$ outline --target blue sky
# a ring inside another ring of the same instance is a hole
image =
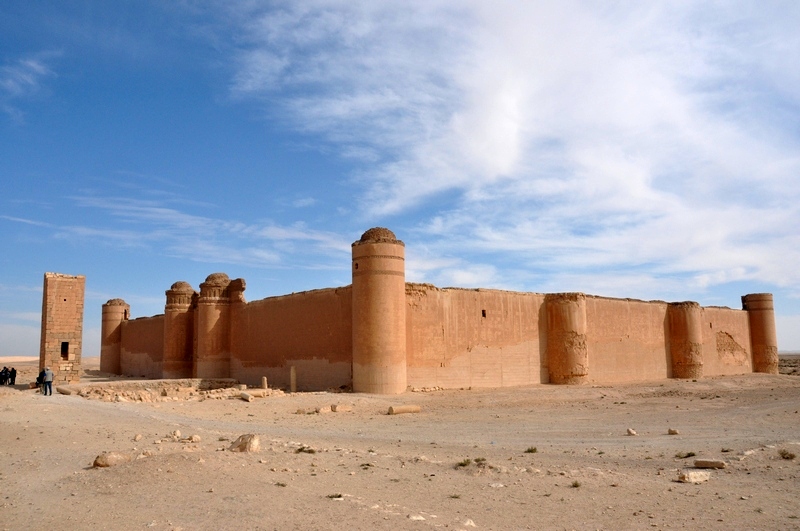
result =
[[[350,283],[350,244],[371,226],[387,226],[407,243],[407,280],[444,286],[485,287],[540,292],[577,291],[606,296],[695,302],[740,308],[740,295],[764,291],[775,294],[780,349],[800,349],[800,2],[540,2],[447,0],[407,1],[62,1],[8,0],[0,3],[0,345],[0,355],[38,355],[42,279],[45,271],[87,275],[84,355],[98,355],[101,305],[110,298],[125,298],[134,317],[163,313],[164,291],[178,279],[198,287],[208,274],[219,271],[247,279],[247,300]]]

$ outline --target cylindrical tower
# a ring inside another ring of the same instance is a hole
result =
[[[102,307],[101,342],[101,354],[100,367],[101,371],[114,374],[121,374],[121,357],[122,323],[130,318],[130,307],[123,299],[112,299],[106,302]]]
[[[164,321],[164,339],[162,373],[162,378],[186,378],[192,376],[193,351],[194,312],[192,310],[192,301],[196,291],[186,282],[181,281],[173,283],[171,288],[165,292],[166,298]]]
[[[352,244],[352,277],[353,391],[358,392],[385,394],[396,394],[405,392],[407,385],[406,346],[406,315],[404,243],[396,238],[393,232],[385,228],[372,228],[365,232],[360,239]]]
[[[215,273],[208,276],[205,282],[201,283],[196,315],[196,339],[195,360],[193,368],[193,376],[199,378],[229,378],[230,365],[229,316],[229,304],[228,287],[230,280],[226,273]]]
[[[677,378],[695,379],[703,377],[703,347],[702,324],[702,309],[697,302],[688,301],[684,302],[669,303],[668,308],[669,334],[672,377]]]
[[[585,294],[581,293],[557,293],[545,295],[545,302],[547,321],[547,344],[546,348],[550,383],[559,384],[580,384],[588,381],[589,367],[588,350],[586,333],[587,329],[586,306]]]
[[[777,337],[774,313],[773,295],[768,293],[742,295],[743,309],[748,312],[753,362],[753,371],[774,374],[779,374],[779,366]]]

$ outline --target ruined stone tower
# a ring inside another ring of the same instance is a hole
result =
[[[77,383],[80,379],[85,283],[84,275],[75,276],[49,272],[44,274],[39,369],[50,367],[54,374],[54,383]]]
[[[405,392],[407,385],[406,338],[406,313],[404,243],[396,239],[393,232],[385,228],[372,228],[365,232],[360,239],[352,244],[352,306],[353,391],[380,394],[395,394]]]

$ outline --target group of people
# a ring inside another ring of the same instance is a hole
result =
[[[9,368],[4,366],[0,374],[0,385],[15,385],[16,375],[17,377],[17,370],[13,367]]]
[[[49,367],[45,367],[39,374],[37,378],[37,383],[41,392],[45,395],[52,395],[52,383],[54,378],[54,374]]]

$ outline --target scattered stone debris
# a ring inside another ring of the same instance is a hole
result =
[[[181,379],[177,380],[156,380],[101,383],[82,386],[79,389],[75,387],[65,388],[69,393],[63,394],[76,394],[84,398],[112,402],[154,402],[219,400],[228,399],[242,399],[250,401],[254,398],[261,398],[284,395],[284,391],[277,389],[249,389],[233,379]]]
[[[636,431],[631,428],[628,428],[627,431],[627,435],[630,436],[636,436],[638,435]]]
[[[252,434],[245,434],[240,436],[229,446],[228,451],[243,452],[258,452],[260,449],[260,441],[258,435]]]
[[[669,428],[668,431],[668,435],[678,435],[680,434],[679,430],[673,428]]]
[[[337,404],[333,404],[330,406],[332,412],[337,412],[335,413],[344,412],[349,412],[353,411],[353,407],[349,405]]]

